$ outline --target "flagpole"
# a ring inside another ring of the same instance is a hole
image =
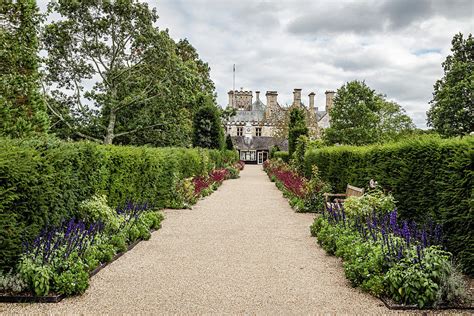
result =
[[[233,90],[235,90],[235,73],[236,71],[235,64],[233,64]]]
[[[233,88],[232,92],[233,100],[233,106],[236,107],[235,100],[235,73],[236,71],[235,64],[233,64]]]

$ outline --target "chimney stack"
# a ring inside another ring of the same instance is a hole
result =
[[[333,105],[333,100],[335,92],[329,90],[325,92],[326,98],[326,112],[328,112],[332,109]]]
[[[228,92],[229,102],[228,101],[228,106],[229,108],[233,108],[235,107],[234,104],[234,90],[233,92],[232,90]]]
[[[299,106],[297,107],[301,106],[301,90],[303,89],[297,89],[295,88],[293,94],[294,94],[294,98],[293,105],[295,106]]]
[[[278,94],[277,91],[267,91],[266,94],[267,102],[266,106],[266,110],[265,114],[267,118],[270,118],[277,107],[277,98]]]
[[[255,91],[256,95],[256,100],[258,101],[261,99],[259,97],[260,91]]]
[[[315,94],[316,93],[312,92],[308,95],[309,97],[309,107],[310,111],[313,111],[314,110],[314,106]]]

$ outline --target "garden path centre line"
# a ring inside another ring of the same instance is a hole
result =
[[[84,295],[65,299],[58,304],[0,304],[0,313],[57,314],[125,314],[190,313],[194,314],[211,313],[221,313],[310,314],[327,312],[369,314],[391,313],[378,299],[351,287],[346,279],[339,259],[327,255],[310,236],[309,227],[315,215],[294,213],[280,192],[262,170],[261,166],[246,165],[240,179],[225,181],[218,191],[200,201],[190,210],[167,210],[163,228],[153,233],[149,241],[141,242],[133,249],[101,271],[91,279],[91,285]]]

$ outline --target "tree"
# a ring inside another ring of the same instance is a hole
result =
[[[355,80],[347,83],[337,90],[333,107],[330,111],[331,126],[324,130],[324,141],[331,144],[340,143],[338,144],[361,145],[382,142],[397,138],[400,134],[411,130],[415,127],[411,120],[404,112],[400,105],[391,101],[387,101],[383,95],[377,93],[363,82]]]
[[[108,144],[115,142],[124,144],[164,146],[190,146],[192,133],[192,119],[196,111],[198,95],[214,96],[214,86],[209,76],[209,67],[199,59],[195,49],[185,40],[179,46],[171,39],[167,31],[160,31],[153,25],[158,17],[155,10],[150,10],[146,4],[131,0],[117,1],[66,1],[51,2],[48,11],[61,15],[61,19],[46,25],[44,32],[44,43],[48,55],[46,60],[47,84],[54,89],[51,93],[56,102],[48,102],[49,111],[62,123],[58,126],[66,125],[77,137],[90,139]],[[65,107],[70,109],[66,117],[62,111]]]
[[[298,138],[302,135],[308,136],[308,129],[306,125],[306,119],[304,110],[297,107],[295,107],[290,110],[289,114],[288,135],[288,139],[289,157],[291,158],[296,148]]]
[[[224,149],[224,133],[219,109],[215,106],[210,98],[201,96],[198,101],[200,104],[199,108],[194,118],[193,125],[193,146],[198,147],[216,149]]]
[[[233,144],[231,136],[228,133],[226,136],[226,149],[229,150],[233,150],[235,149]]]
[[[430,103],[431,107],[427,113],[428,119],[428,125],[434,128],[437,132],[446,137],[471,134],[474,130],[474,40],[471,33],[466,39],[463,39],[463,35],[460,33],[455,35],[452,41],[452,55],[448,55],[442,65],[444,70],[444,76],[434,84],[434,89],[433,98]]]
[[[409,133],[412,134],[416,127],[411,119],[400,105],[393,101],[382,100],[381,108],[379,112],[379,116],[380,120],[378,126],[380,137],[383,141],[395,140]]]
[[[39,89],[38,56],[38,49],[37,26],[40,20],[36,2],[31,0],[7,1],[0,3],[0,15],[2,22],[0,30],[0,66],[1,70],[0,93],[0,136],[23,137],[46,132],[49,124],[45,103]]]

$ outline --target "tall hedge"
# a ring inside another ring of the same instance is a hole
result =
[[[446,247],[454,253],[470,275],[474,275],[474,214],[473,183],[474,137],[466,137],[462,139],[442,139],[431,137],[412,139],[401,142],[375,146],[355,147],[351,146],[329,147],[309,151],[305,157],[306,172],[309,176],[312,164],[317,164],[322,178],[330,183],[336,192],[344,192],[347,184],[363,187],[367,186],[369,180],[373,178],[385,189],[391,191],[397,201],[397,206],[402,217],[422,222],[429,218],[443,224]]]
[[[223,166],[225,162],[235,162],[238,158],[235,152],[197,149],[159,148],[107,146],[84,142],[66,143],[55,140],[14,140],[2,138],[0,142],[0,232],[0,270],[12,265],[20,251],[21,242],[34,236],[46,225],[56,224],[65,218],[74,216],[79,203],[97,193],[106,195],[111,206],[116,207],[129,199],[140,202],[147,201],[158,207],[168,207],[172,205],[176,196],[175,189],[178,180],[208,172],[211,168]]]

